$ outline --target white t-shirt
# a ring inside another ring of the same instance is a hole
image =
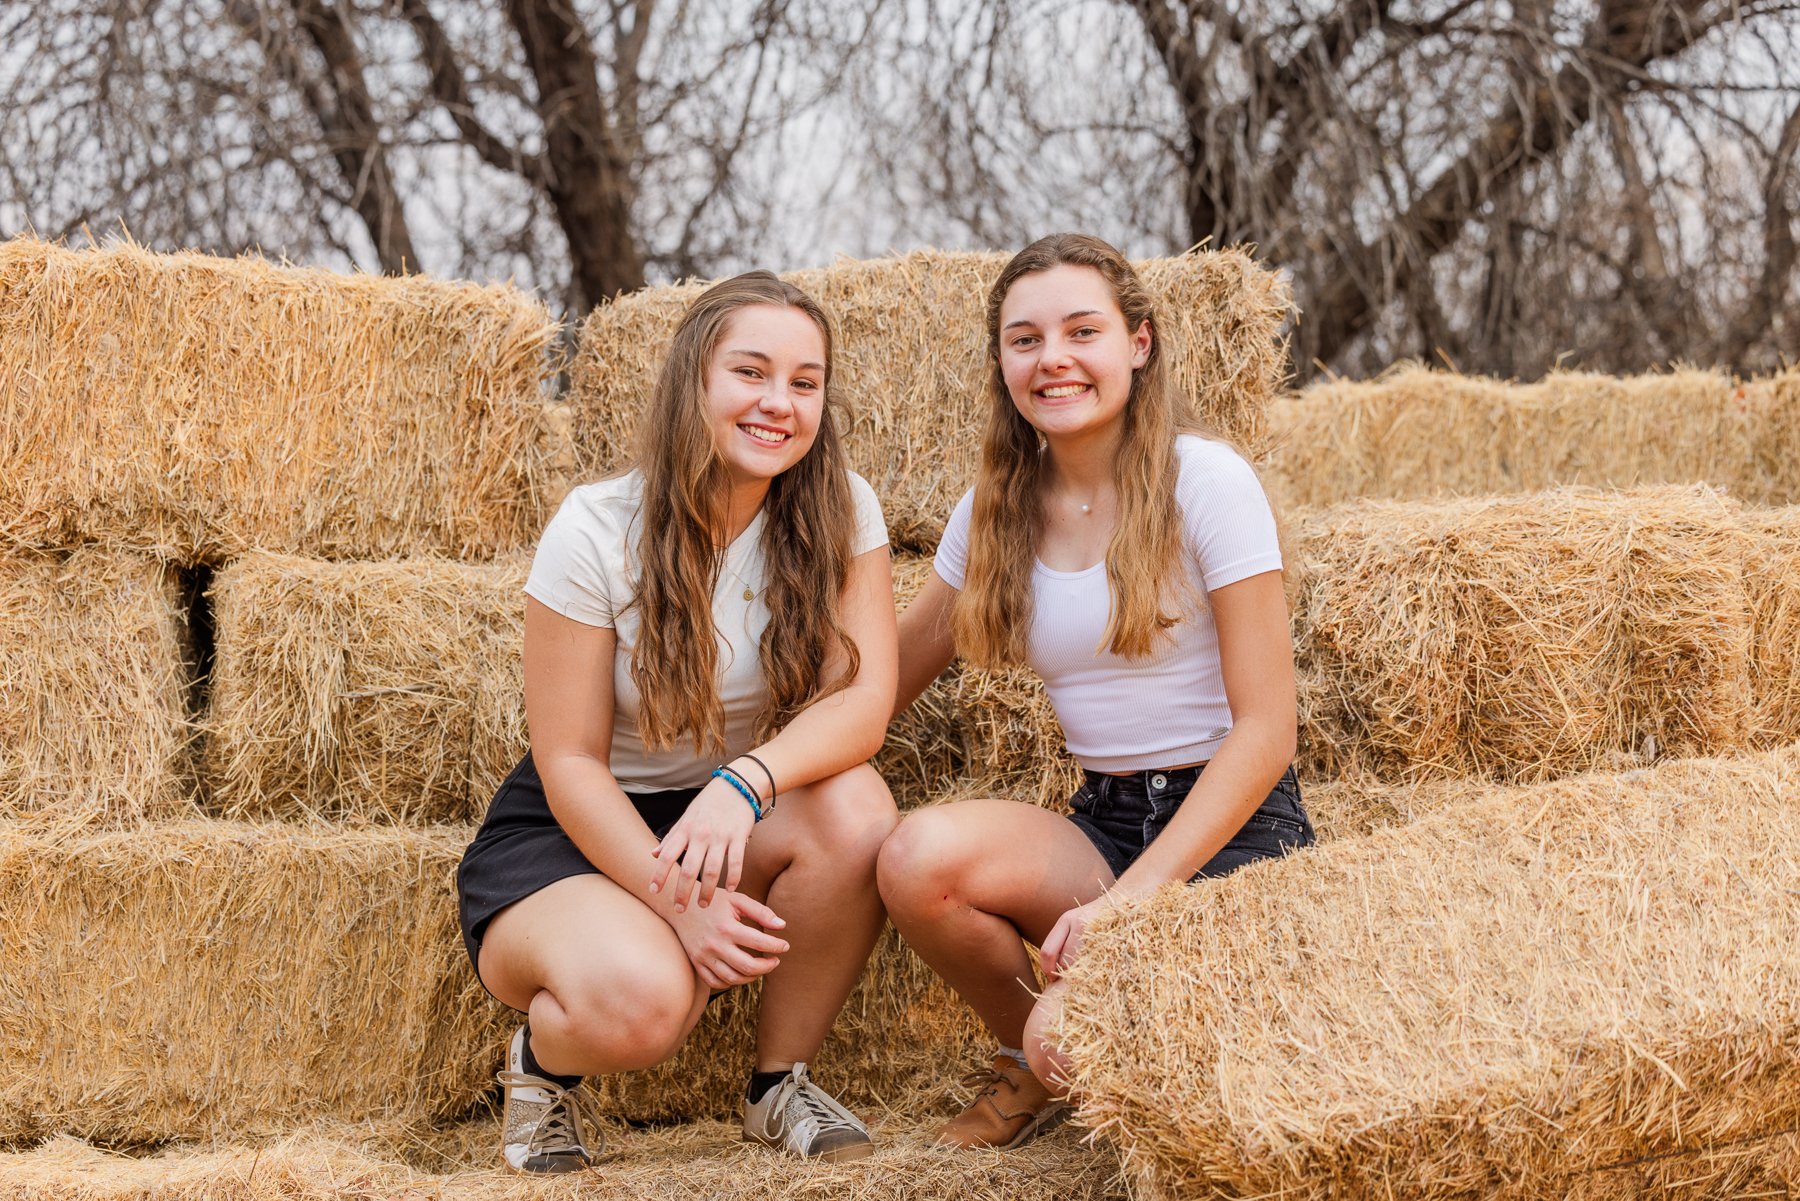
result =
[[[630,677],[630,661],[640,623],[633,580],[643,482],[638,471],[573,489],[539,539],[525,593],[562,615],[588,625],[616,630],[614,665],[614,728],[609,767],[626,793],[704,787],[719,759],[729,760],[750,749],[755,719],[768,695],[759,660],[759,640],[769,620],[764,595],[766,564],[762,544],[764,516],[761,510],[727,550],[714,597],[713,614],[719,640],[719,691],[725,714],[725,750],[696,758],[691,737],[680,738],[667,751],[647,753],[638,730],[639,694]],[[851,550],[853,557],[882,546],[888,539],[880,505],[870,485],[855,473],[848,473],[855,511]]]
[[[1169,632],[1175,637],[1149,658],[1135,661],[1099,650],[1112,603],[1104,559],[1082,572],[1053,571],[1037,561],[1033,570],[1033,618],[1027,641],[1027,663],[1044,681],[1070,751],[1085,768],[1103,772],[1130,772],[1209,760],[1233,726],[1219,661],[1216,629],[1209,606],[1188,615]],[[1210,591],[1283,566],[1272,510],[1250,466],[1227,445],[1186,434],[1175,442],[1179,471],[1175,496],[1182,512],[1187,570],[1203,602]],[[933,568],[948,584],[960,589],[965,581],[973,490],[954,509],[936,554]]]

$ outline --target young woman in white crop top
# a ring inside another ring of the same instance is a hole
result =
[[[1034,999],[1025,939],[1041,946],[1043,971],[1052,982],[1076,954],[1090,916],[1118,897],[1143,897],[1168,882],[1217,875],[1314,841],[1290,766],[1297,732],[1293,668],[1276,523],[1252,469],[1232,448],[1197,431],[1167,376],[1151,302],[1129,264],[1111,245],[1083,235],[1054,235],[1023,250],[1005,268],[988,296],[992,405],[977,484],[953,511],[925,588],[900,619],[899,712],[958,654],[985,667],[1026,663],[1043,678],[1071,750],[1087,774],[1068,815],[998,798],[933,806],[910,815],[883,845],[877,874],[890,917],[912,947],[970,1003],[1002,1044],[970,1108],[938,1130],[940,1144],[1016,1147],[1057,1124],[1066,1113],[1059,1052],[1045,1041],[1059,990]]]
[[[830,324],[814,300],[767,272],[752,272],[707,289],[684,316],[643,416],[637,465],[627,475],[574,489],[543,534],[527,585],[522,671],[532,749],[500,789],[457,872],[463,939],[482,982],[500,1001],[528,1015],[507,1050],[502,1151],[508,1167],[536,1173],[585,1169],[602,1149],[583,1109],[582,1075],[646,1068],[673,1056],[716,991],[762,979],[755,1068],[745,1094],[745,1137],[817,1159],[855,1159],[873,1150],[864,1125],[810,1081],[806,1070],[863,967],[885,920],[873,876],[879,847],[898,819],[891,796],[867,760],[882,743],[896,679],[895,627],[885,525],[870,486],[847,471],[832,416]]]

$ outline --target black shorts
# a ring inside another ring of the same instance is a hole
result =
[[[480,829],[464,854],[458,868],[459,918],[466,950],[479,978],[479,954],[482,937],[489,922],[504,908],[563,878],[586,873],[600,874],[556,822],[529,751],[497,790]],[[652,831],[661,839],[679,818],[700,789],[681,789],[627,795]]]
[[[1166,826],[1203,771],[1203,766],[1143,771],[1121,776],[1088,771],[1082,786],[1071,799],[1072,813],[1069,818],[1087,837],[1119,878]],[[1302,803],[1296,778],[1291,765],[1259,807],[1225,846],[1192,878],[1221,877],[1255,860],[1277,857],[1316,841],[1314,830]]]

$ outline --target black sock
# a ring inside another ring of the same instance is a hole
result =
[[[551,1081],[564,1089],[570,1089],[581,1083],[583,1078],[581,1075],[565,1076],[551,1073],[541,1067],[536,1060],[531,1047],[531,1034],[527,1025],[523,1046],[523,1068],[525,1072]]]
[[[768,1092],[772,1088],[789,1075],[790,1071],[775,1071],[771,1072],[753,1071],[750,1077],[746,1095],[748,1101],[752,1104],[760,1102]]]

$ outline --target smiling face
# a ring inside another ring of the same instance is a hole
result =
[[[1000,369],[1012,401],[1024,418],[1048,438],[1080,437],[1105,431],[1117,425],[1131,390],[1133,371],[1147,363],[1153,339],[1148,320],[1130,330],[1106,280],[1095,268],[1065,264],[1019,278],[1007,292],[1000,306]]]
[[[826,377],[826,343],[819,327],[800,308],[756,303],[737,310],[726,323],[705,376],[706,413],[717,449],[734,486],[766,483],[803,459],[817,435],[823,406]]]

